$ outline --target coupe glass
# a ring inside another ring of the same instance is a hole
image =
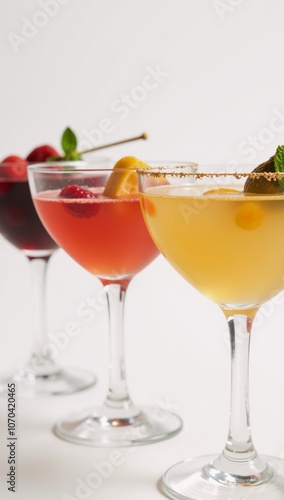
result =
[[[55,433],[62,438],[80,444],[103,446],[126,446],[150,443],[171,437],[181,430],[182,425],[181,418],[167,411],[165,419],[158,418],[157,408],[141,408],[134,403],[130,397],[126,383],[123,337],[123,313],[125,298],[128,286],[133,277],[153,260],[159,253],[146,228],[140,207],[138,192],[132,195],[109,197],[103,194],[110,175],[115,177],[118,187],[122,181],[121,189],[124,185],[129,186],[128,181],[129,169],[109,170],[94,170],[87,162],[84,168],[61,164],[51,170],[42,165],[29,167],[29,180],[32,194],[36,209],[45,227],[57,243],[76,261],[100,280],[104,287],[107,299],[109,319],[110,343],[109,386],[106,397],[101,406],[88,409],[61,419],[55,426]],[[69,197],[67,186],[72,186]],[[137,184],[137,173],[133,171],[135,178]],[[79,187],[89,190],[84,192]],[[60,193],[64,185],[64,192]]]
[[[50,343],[47,333],[46,324],[45,296],[46,286],[46,274],[49,261],[58,246],[44,228],[37,214],[33,204],[27,179],[25,180],[7,179],[6,172],[15,165],[3,161],[0,166],[0,231],[3,237],[24,253],[29,260],[31,269],[31,280],[33,296],[33,322],[32,327],[34,339],[34,346],[29,359],[21,364],[12,372],[0,378],[0,392],[7,392],[7,384],[13,380],[18,383],[18,388],[20,396],[44,396],[70,394],[92,386],[96,382],[96,377],[87,371],[75,368],[62,368],[56,364],[48,347]]]
[[[254,447],[251,436],[248,397],[248,367],[250,338],[254,317],[260,306],[283,289],[284,261],[281,257],[284,251],[284,237],[281,229],[284,217],[284,194],[279,191],[280,174],[226,173],[204,172],[199,165],[199,174],[188,174],[182,168],[169,169],[139,170],[139,178],[142,210],[149,231],[158,248],[178,272],[199,291],[219,305],[228,322],[231,350],[232,367],[231,372],[231,407],[228,437],[224,449],[220,455],[185,460],[171,467],[163,476],[163,490],[170,498],[182,500],[284,500],[284,486],[283,463],[280,459],[259,456]],[[248,194],[252,192],[264,194]]]

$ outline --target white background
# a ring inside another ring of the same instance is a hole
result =
[[[259,163],[273,154],[277,145],[284,143],[283,47],[283,0],[81,0],[41,0],[0,2],[1,63],[0,98],[1,159],[9,154],[25,155],[35,146],[48,142],[59,149],[61,132],[68,125],[76,131],[82,147],[97,145],[147,132],[150,140],[105,150],[113,160],[128,154],[155,159],[191,160],[207,163]],[[108,348],[105,310],[87,325],[77,314],[77,306],[98,292],[101,284],[60,250],[53,256],[48,277],[48,332],[61,333],[70,320],[79,325],[82,333],[59,352],[58,360],[62,365],[82,367],[95,371],[99,378],[97,387],[76,395],[49,399],[18,400],[18,499],[23,500],[117,499],[156,500],[164,498],[157,488],[158,479],[170,465],[186,457],[220,451],[226,438],[229,409],[230,362],[225,320],[217,307],[195,291],[160,257],[134,279],[128,291],[125,330],[128,380],[131,393],[137,404],[170,404],[184,419],[184,429],[180,435],[168,441],[130,451],[122,450],[123,462],[98,489],[86,491],[84,497],[75,493],[78,480],[85,482],[93,469],[92,462],[108,461],[110,450],[77,446],[60,441],[51,432],[52,425],[63,413],[100,402],[106,390]],[[259,312],[252,341],[251,370],[251,418],[255,445],[261,453],[284,456],[284,368],[284,312],[283,303],[271,301]],[[2,239],[0,249],[0,316],[1,328],[0,367],[4,372],[25,360],[33,344],[29,322],[32,318],[29,267],[23,255]],[[10,498],[6,483],[7,455],[5,438],[7,413],[5,399],[0,400],[1,447],[0,500]],[[149,80],[145,76],[154,71],[161,76]],[[144,88],[150,80],[153,88]],[[102,123],[108,128],[102,133]]]

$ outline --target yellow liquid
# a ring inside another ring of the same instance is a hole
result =
[[[242,308],[246,306],[257,306],[273,297],[284,288],[284,195],[247,195],[224,192],[205,194],[212,186],[163,186],[148,189],[146,193],[141,195],[141,205],[148,229],[160,251],[179,273],[198,290],[215,302],[229,308]]]

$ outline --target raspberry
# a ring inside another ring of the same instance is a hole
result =
[[[84,188],[83,188],[77,185],[66,185],[61,191],[59,195],[61,197],[67,198],[70,199],[74,199],[82,198],[80,199],[92,198],[97,197],[95,193],[94,194],[91,190]]]
[[[99,208],[99,204],[95,203],[73,202],[75,203],[67,203],[64,205],[66,210],[71,214],[77,217],[84,218],[88,218],[94,216],[98,212]],[[67,199],[74,199],[81,200],[93,198],[98,198],[98,196],[94,193],[88,189],[81,187],[77,185],[70,185],[65,187],[59,192],[59,197]]]
[[[28,162],[33,163],[38,162],[36,163],[45,162],[48,158],[53,157],[60,157],[59,153],[51,146],[47,145],[41,145],[30,152],[26,159]]]
[[[28,163],[25,159],[14,155],[12,155],[5,158],[0,164],[0,177],[17,180],[27,180],[27,167]]]

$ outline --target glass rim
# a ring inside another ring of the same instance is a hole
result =
[[[250,178],[255,179],[264,178],[268,180],[268,181],[282,179],[284,176],[284,172],[257,172],[253,171],[249,172],[221,172],[223,171],[215,172],[187,172],[182,169],[187,168],[179,165],[174,168],[161,167],[150,169],[142,168],[138,168],[137,172],[140,176],[153,177],[163,177],[190,178],[200,179],[207,178],[213,179],[214,178],[227,178],[225,177],[234,178],[237,180],[244,178]]]
[[[99,161],[80,160],[76,161],[70,160],[71,161],[45,162],[29,163],[27,166],[28,171],[34,171],[43,173],[47,173],[51,172],[56,173],[70,172],[74,171],[82,173],[86,172],[119,171],[125,172],[128,171],[137,172],[141,169],[139,167],[135,168],[114,168],[114,165],[107,167],[99,167]],[[177,162],[175,160],[149,160],[149,170],[172,169],[177,168],[174,166],[163,167],[161,166],[151,166],[150,163],[157,163],[163,164],[163,163],[176,165]],[[198,167],[198,163],[195,162],[185,161],[184,162],[179,160],[178,163],[181,164],[180,168],[189,169],[187,168],[192,168],[192,171]]]
[[[71,160],[64,162],[52,162],[48,163],[44,162],[40,163],[34,163],[28,164],[27,168],[28,172],[37,172],[50,174],[53,173],[65,173],[78,172],[82,173],[98,172],[109,172],[113,170],[113,167],[99,167],[99,162],[95,161],[75,161]],[[86,166],[87,163],[90,166]]]

